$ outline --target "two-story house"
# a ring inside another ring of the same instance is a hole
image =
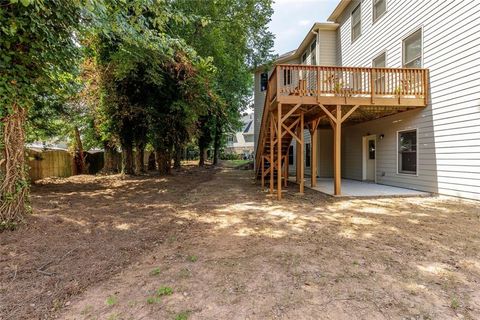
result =
[[[480,48],[480,5],[474,0],[437,1],[433,0],[341,0],[326,23],[315,23],[297,49],[279,58],[271,70],[257,69],[255,76],[255,138],[257,154],[256,167],[260,177],[269,179],[273,191],[273,177],[279,175],[275,187],[280,198],[282,185],[287,182],[288,172],[295,172],[302,192],[304,185],[304,175],[311,175],[311,186],[315,185],[317,177],[334,179],[335,194],[341,194],[341,179],[349,179],[476,199],[480,199]]]

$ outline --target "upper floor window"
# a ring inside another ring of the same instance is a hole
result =
[[[384,52],[382,53],[373,59],[372,64],[373,67],[376,68],[382,68],[386,67],[386,53]]]
[[[266,90],[267,89],[268,81],[268,74],[269,73],[265,72],[261,74],[260,79],[260,87],[262,92]]]
[[[403,68],[420,68],[422,65],[422,30],[420,29],[415,32],[406,38],[403,42]]]
[[[301,62],[303,64],[305,64],[307,59],[307,52],[306,52],[302,55]]]
[[[376,22],[386,11],[386,1],[388,0],[373,0],[373,22]]]
[[[356,40],[361,34],[361,3],[352,11],[351,16],[351,36],[352,42]]]
[[[375,72],[374,75],[374,84],[375,92],[378,93],[384,92],[386,91],[385,84],[386,86],[385,77],[385,73],[381,72]],[[372,61],[372,67],[375,68],[385,68],[386,66],[386,52],[384,52],[375,57]]]
[[[317,64],[316,57],[316,40],[314,40],[310,46],[311,58],[311,65],[315,65]]]

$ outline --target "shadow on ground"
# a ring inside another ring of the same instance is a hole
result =
[[[35,214],[29,220],[29,225],[16,232],[1,234],[1,289],[0,314],[20,318],[46,317],[54,315],[69,319],[174,319],[184,315],[192,319],[340,319],[397,319],[480,318],[480,246],[478,202],[439,197],[429,198],[335,199],[310,191],[301,196],[296,194],[295,186],[290,186],[283,201],[276,201],[253,183],[251,172],[231,169],[218,170],[190,168],[167,178],[152,176],[123,179],[119,177],[80,177],[51,181],[33,189]],[[157,296],[156,290],[162,287],[173,288],[173,295]]]

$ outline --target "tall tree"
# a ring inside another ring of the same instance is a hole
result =
[[[273,12],[271,0],[222,0],[193,2],[188,0],[176,0],[173,5],[188,14],[193,14],[201,17],[196,24],[191,24],[189,28],[183,27],[174,28],[202,57],[212,57],[214,65],[218,70],[212,85],[223,102],[216,105],[209,115],[212,119],[200,122],[200,133],[199,144],[200,149],[207,148],[213,141],[214,151],[214,164],[218,161],[219,150],[222,146],[222,136],[231,128],[238,127],[240,111],[246,107],[252,94],[253,81],[250,69],[272,59],[273,34],[268,31],[267,25]]]
[[[0,184],[0,228],[13,228],[29,210],[28,201],[28,184],[26,172],[24,149],[25,135],[25,123],[29,110],[38,102],[67,90],[79,56],[79,47],[76,42],[76,37],[88,12],[79,0],[29,0],[15,1],[0,0],[0,129],[1,135]]]

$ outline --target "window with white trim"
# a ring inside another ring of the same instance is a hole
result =
[[[420,29],[415,32],[406,38],[403,42],[403,68],[422,68],[422,30]]]
[[[406,174],[417,174],[417,129],[402,131],[398,132],[398,172]]]
[[[262,92],[266,90],[267,90],[268,82],[268,73],[266,72],[262,73],[261,72],[260,81],[260,88]]]
[[[374,78],[375,92],[376,93],[386,92],[385,91],[385,73],[381,72],[375,72]],[[386,66],[386,52],[384,52],[375,57],[372,61],[372,67],[375,68],[385,68]]]
[[[310,48],[311,56],[311,60],[310,64],[312,65],[316,65],[317,64],[316,57],[316,40],[315,40],[311,43]]]
[[[360,37],[361,33],[361,3],[352,11],[351,16],[351,38],[352,42],[353,42]]]
[[[373,0],[373,22],[375,23],[386,11],[386,4],[387,0]]]

